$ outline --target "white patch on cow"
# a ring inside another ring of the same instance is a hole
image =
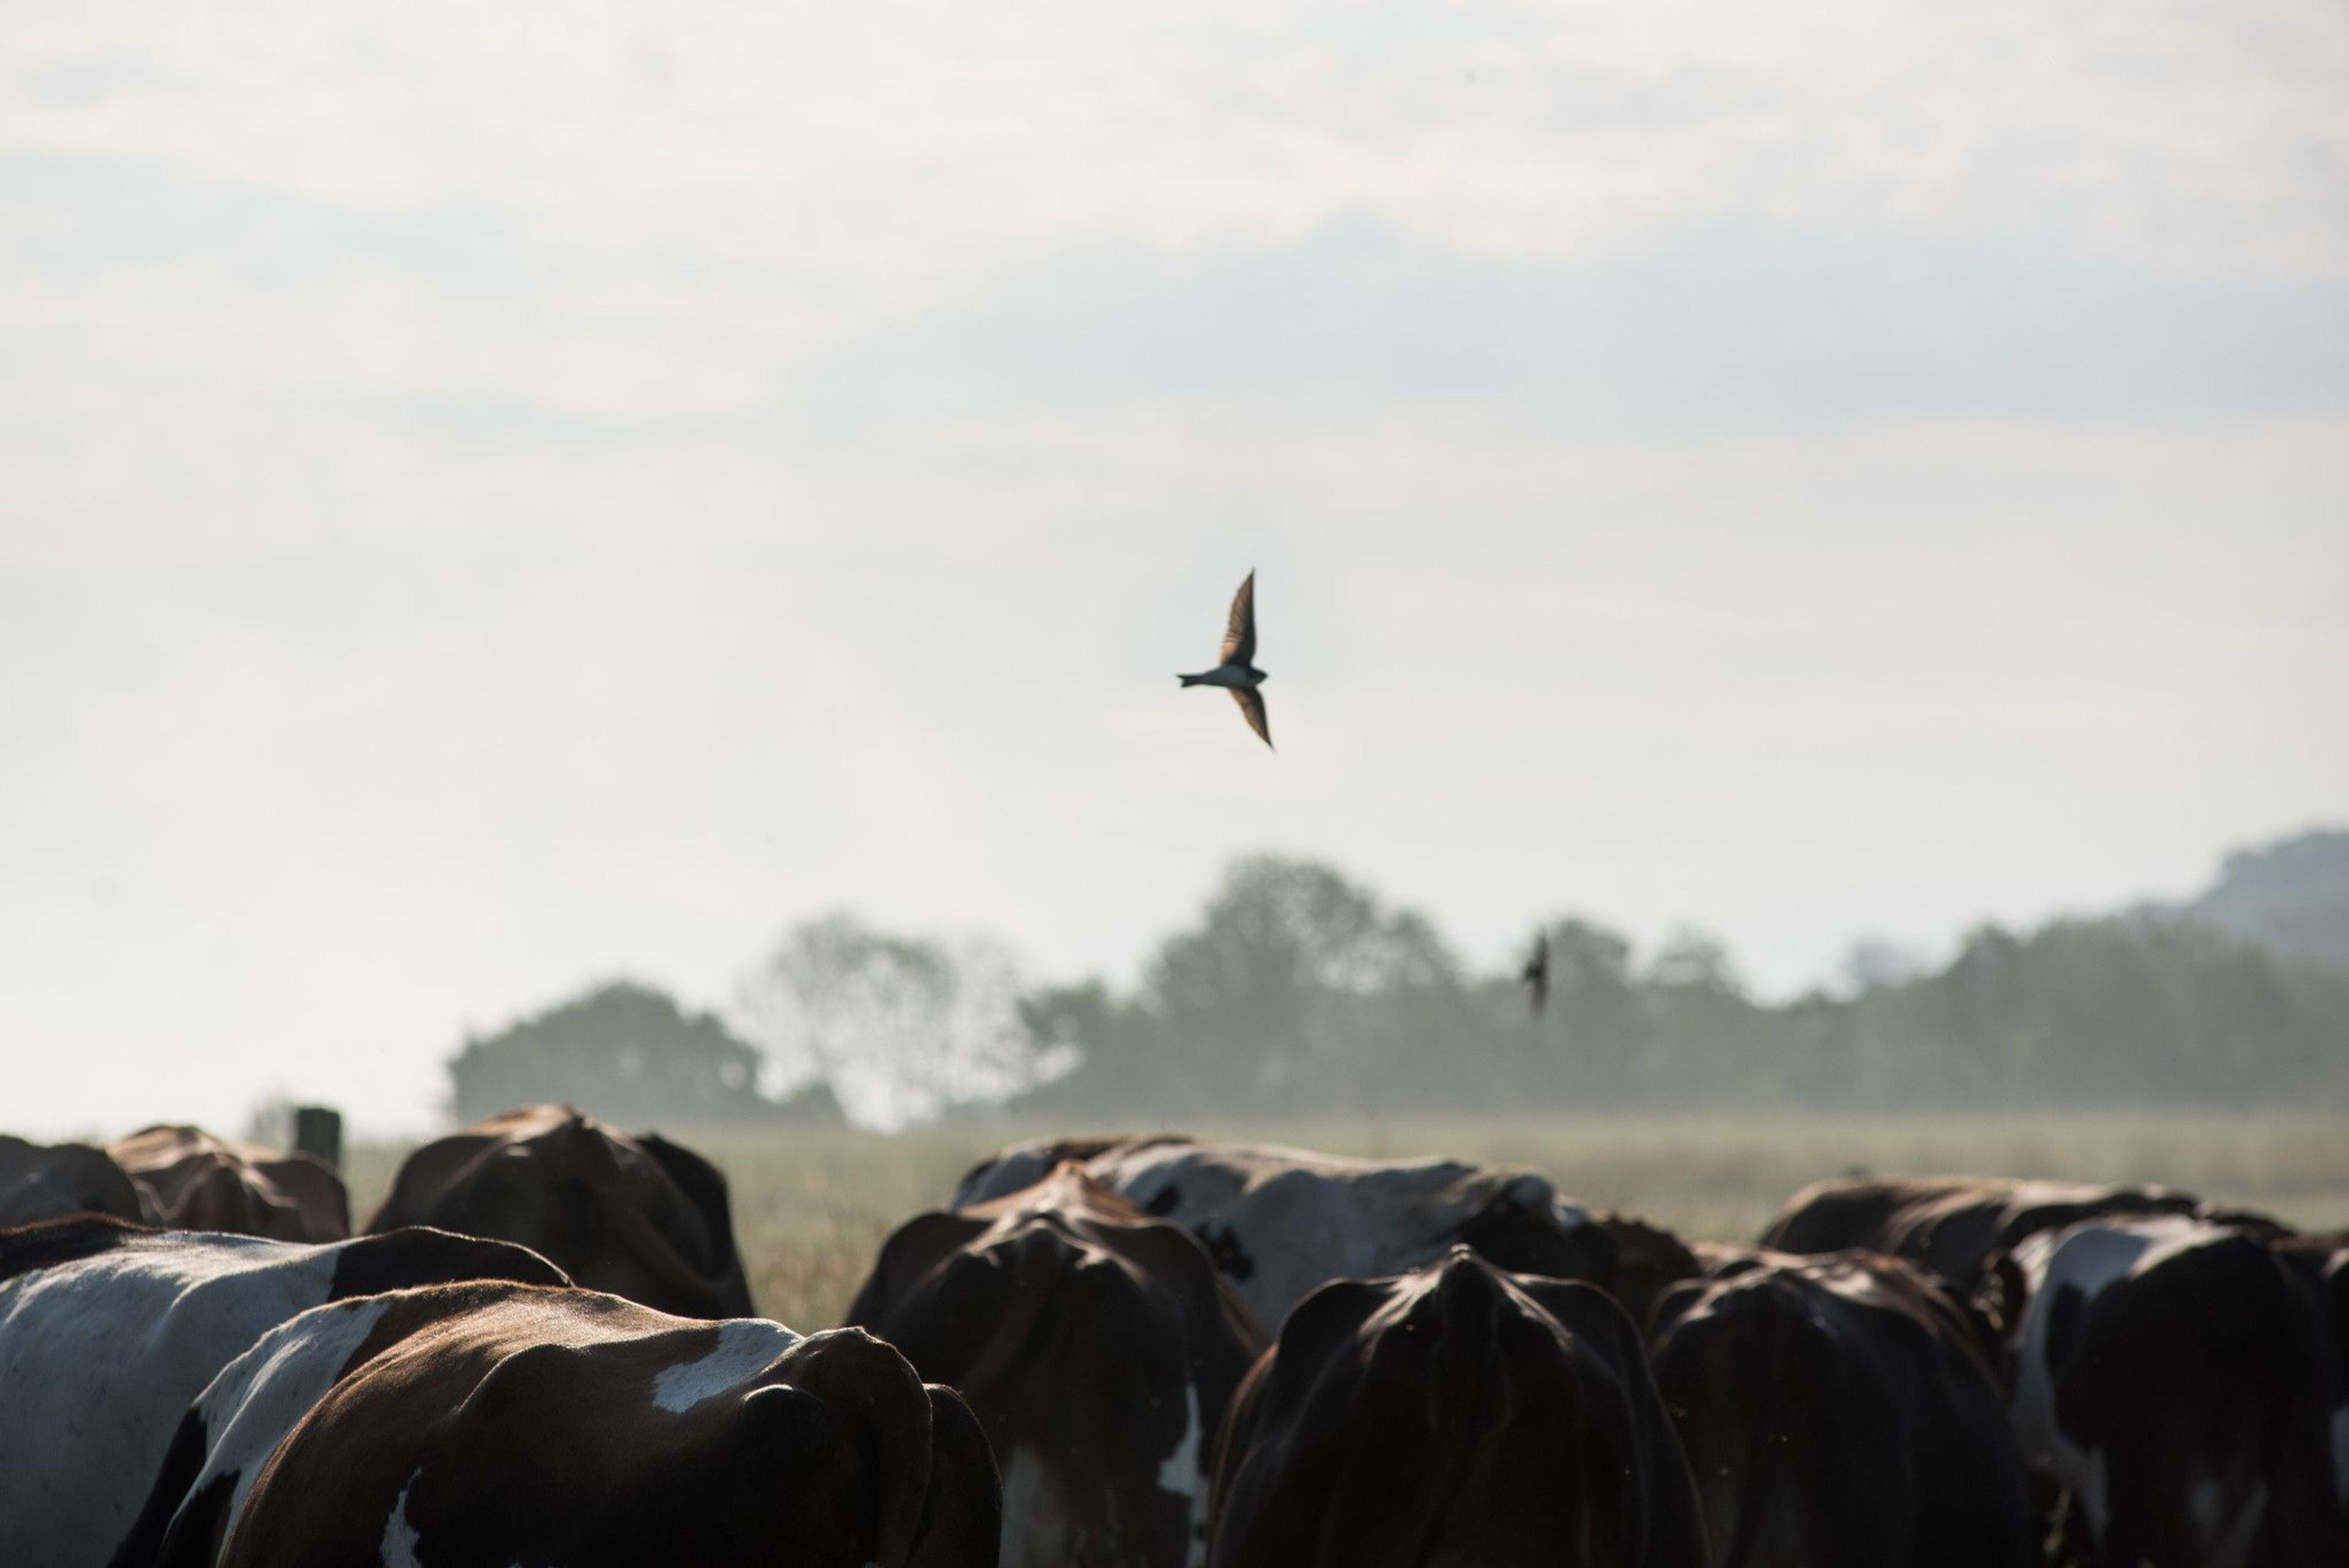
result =
[[[2230,1489],[2219,1478],[2202,1478],[2188,1485],[2188,1506],[2201,1552],[2198,1561],[2210,1568],[2251,1568],[2251,1556],[2269,1501],[2266,1481],[2254,1479],[2248,1487]]]
[[[381,1539],[380,1554],[382,1568],[420,1568],[417,1550],[419,1544],[419,1534],[405,1517],[409,1497],[418,1477],[412,1474],[395,1500]]]
[[[658,1409],[677,1415],[754,1378],[800,1339],[799,1334],[768,1319],[730,1319],[717,1325],[717,1345],[697,1360],[663,1368],[654,1378],[654,1403]]]
[[[1188,1499],[1195,1497],[1202,1479],[1199,1463],[1201,1438],[1200,1402],[1195,1384],[1185,1383],[1186,1424],[1176,1443],[1160,1467],[1156,1483],[1160,1490]]]
[[[101,1253],[0,1281],[0,1563],[67,1568],[103,1565],[132,1523],[183,1414],[213,1376],[264,1332],[326,1299],[343,1244],[316,1246],[246,1237],[181,1232],[140,1238]]]
[[[1030,1449],[1015,1448],[1001,1470],[1003,1531],[999,1568],[1056,1568],[1073,1560],[1071,1526],[1046,1460]]]
[[[232,1529],[265,1460],[295,1426],[331,1389],[343,1368],[374,1328],[390,1303],[378,1295],[316,1307],[273,1330],[221,1371],[196,1402],[212,1443],[203,1468],[187,1493],[191,1498],[219,1476],[234,1478],[226,1522]]]
[[[1185,1389],[1186,1419],[1185,1428],[1159,1469],[1156,1483],[1160,1490],[1183,1498],[1189,1503],[1190,1521],[1186,1563],[1195,1568],[1205,1561],[1205,1519],[1206,1495],[1200,1464],[1203,1426],[1197,1384],[1186,1381]]]

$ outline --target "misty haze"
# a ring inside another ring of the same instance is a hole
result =
[[[2324,0],[2156,5],[261,5],[18,7],[0,42],[0,1566],[684,1561],[963,1568],[2333,1568],[2349,1555],[2349,15]]]

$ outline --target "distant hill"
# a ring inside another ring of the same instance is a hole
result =
[[[2215,885],[2185,909],[2185,912],[2276,956],[2349,971],[2349,829],[2316,829],[2262,846],[2230,853]]]

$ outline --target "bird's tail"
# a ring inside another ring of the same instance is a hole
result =
[[[1177,678],[1181,687],[1185,688],[1193,687],[1204,683],[1199,677],[1193,675],[1177,673]]]

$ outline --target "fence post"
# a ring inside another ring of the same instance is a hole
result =
[[[343,1138],[342,1119],[339,1113],[332,1108],[318,1106],[296,1106],[294,1110],[294,1147],[295,1151],[313,1156],[337,1174],[341,1172]]]

